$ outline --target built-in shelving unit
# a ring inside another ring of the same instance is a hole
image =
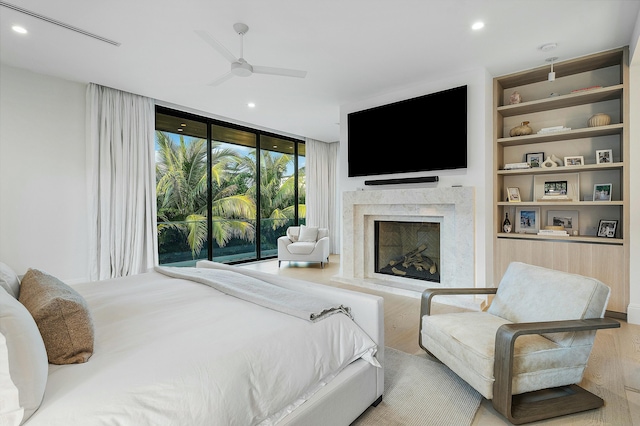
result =
[[[554,64],[555,81],[548,81],[549,66],[494,78],[494,174],[495,278],[499,281],[511,261],[521,261],[598,278],[612,288],[608,311],[625,315],[629,298],[629,117],[628,48],[624,47]],[[575,221],[570,234],[565,236],[539,235],[535,231],[515,232],[515,223],[526,209],[537,211],[537,226],[541,229],[551,224],[549,220],[560,212]],[[544,158],[583,157],[583,164],[505,170],[505,164],[526,162],[527,154],[544,154]],[[551,181],[568,181],[571,188],[570,200],[541,201],[540,194],[547,179]],[[600,220],[617,221],[617,228],[614,237],[597,236]],[[612,184],[610,201],[594,201],[595,184]],[[598,112],[611,116],[611,124],[594,127],[588,126],[588,119]],[[533,131],[530,135],[510,137],[510,130],[526,121]],[[601,150],[612,150],[610,162],[597,164],[596,153]],[[508,202],[507,188],[519,188],[520,202]],[[514,226],[512,232],[506,234],[501,226],[507,212]],[[562,127],[569,130],[538,134],[542,128]],[[513,92],[519,92],[521,102],[510,104]]]

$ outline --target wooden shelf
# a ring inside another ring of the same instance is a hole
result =
[[[520,233],[498,233],[497,238],[521,239],[540,240],[551,240],[581,243],[589,243],[615,245],[623,245],[623,239],[617,238],[608,238],[592,236],[555,236]]]
[[[603,126],[575,129],[566,131],[543,134],[536,134],[521,136],[498,138],[496,143],[503,146],[514,146],[568,140],[622,134],[624,127],[622,123]]]
[[[554,64],[554,69],[557,79],[576,74],[587,72],[592,70],[610,67],[619,65],[625,62],[626,51],[625,47],[604,52],[597,53],[572,60],[565,61]],[[500,77],[495,80],[505,89],[546,81],[548,77],[549,67],[547,64],[539,67]]]
[[[588,104],[616,99],[621,99],[623,88],[622,84],[612,86],[599,88],[537,100],[510,105],[498,106],[497,111],[504,117],[508,117],[539,112]]]
[[[625,205],[624,201],[548,201],[529,201],[513,202],[501,201],[496,203],[499,206],[515,206],[513,207],[522,206],[569,206],[573,207],[586,206],[598,206],[602,207],[611,206],[623,206]]]
[[[495,173],[499,175],[537,175],[542,174],[571,173],[592,171],[613,170],[622,170],[623,165],[620,161],[615,163],[599,164],[590,164],[578,166],[562,166],[547,168],[539,167],[535,168],[523,169],[499,170]]]

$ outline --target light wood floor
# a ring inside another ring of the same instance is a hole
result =
[[[600,409],[530,424],[535,425],[591,425],[640,426],[640,325],[634,325],[621,321],[621,329],[599,330],[596,335],[596,341],[581,385],[605,399],[605,406]],[[418,334],[420,302],[418,298],[407,297],[356,286],[350,286],[332,282],[332,277],[339,273],[339,256],[331,255],[329,264],[322,268],[317,264],[286,262],[279,268],[277,260],[259,262],[243,265],[243,267],[297,278],[319,283],[378,295],[384,297],[385,345],[412,354],[425,354],[418,344]],[[474,420],[473,426],[508,425],[512,424],[494,411],[490,402],[484,398]],[[446,306],[439,305],[433,312],[448,310]]]

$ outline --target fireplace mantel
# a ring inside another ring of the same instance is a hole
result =
[[[415,296],[420,294],[426,287],[445,287],[449,288],[474,287],[475,258],[474,253],[475,236],[474,221],[474,187],[448,187],[446,188],[413,188],[381,190],[364,190],[344,192],[342,205],[343,213],[341,268],[339,275],[335,276],[334,280],[349,284],[365,286]],[[441,231],[441,255],[443,266],[439,283],[427,283],[421,280],[409,279],[374,273],[374,220],[419,221],[439,222]]]

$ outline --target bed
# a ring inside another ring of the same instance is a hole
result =
[[[207,261],[199,261],[195,268],[158,268],[145,274],[70,286],[58,283],[84,306],[93,346],[76,344],[73,353],[59,364],[50,363],[55,350],[45,346],[45,367],[36,334],[40,334],[44,344],[53,335],[60,340],[67,339],[38,322],[38,312],[30,298],[34,272],[50,280],[57,280],[42,271],[29,270],[11,296],[11,283],[0,288],[0,424],[33,426],[152,425],[348,425],[370,406],[382,399],[384,351],[382,298],[375,296]],[[15,319],[25,306],[37,324],[36,332]],[[38,401],[39,387],[43,394]]]

